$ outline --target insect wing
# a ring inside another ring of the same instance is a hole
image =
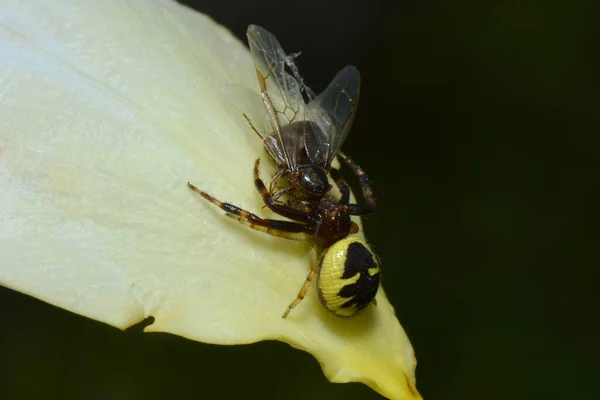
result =
[[[319,126],[323,136],[321,140],[321,146],[327,155],[326,167],[328,169],[347,136],[353,121],[357,106],[359,97],[360,85],[360,72],[353,66],[347,66],[338,73],[327,88],[307,105],[307,111],[311,120]]]
[[[256,25],[250,25],[247,31],[247,35],[250,49],[255,65],[263,102],[272,131],[265,138],[265,146],[278,165],[284,165],[293,170],[297,164],[297,149],[303,146],[304,140],[301,132],[293,132],[288,130],[284,136],[281,128],[295,121],[305,120],[306,108],[300,89],[300,85],[294,77],[286,72],[285,68],[290,61],[277,40],[271,33]]]
[[[309,101],[315,97],[315,94],[312,89],[305,84],[299,72],[298,66],[297,68],[293,60],[301,55],[300,51],[286,56],[286,65],[291,71],[294,77],[300,86],[300,92],[304,92]]]

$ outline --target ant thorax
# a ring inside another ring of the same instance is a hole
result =
[[[317,202],[327,194],[332,187],[326,173],[327,168],[326,155],[324,151],[327,147],[322,142],[323,132],[316,124],[310,121],[298,121],[282,126],[278,135],[274,134],[268,135],[264,138],[264,146],[278,170],[271,183],[271,189],[277,187],[281,189],[271,191],[276,199],[285,194],[289,197],[295,197],[301,201],[303,200]]]

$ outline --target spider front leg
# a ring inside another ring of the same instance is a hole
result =
[[[350,190],[348,186],[345,182],[341,174],[337,169],[332,167],[330,170],[330,174],[339,190],[341,194],[341,197],[339,203],[347,207],[349,215],[358,215],[353,213],[351,207],[361,207],[353,204],[351,205],[349,204]],[[353,234],[357,233],[359,229],[356,223],[352,222],[350,233]]]
[[[341,174],[340,171],[335,168],[331,167],[330,170],[330,174],[334,181],[339,191],[340,191],[341,197],[339,202],[344,205],[348,205],[349,201],[350,191]]]
[[[259,171],[260,159],[255,160],[254,175],[255,185],[263,200],[266,206],[276,213],[290,219],[307,223],[311,221],[311,216],[308,212],[284,204],[278,203],[273,195],[269,191],[260,177]]]
[[[344,160],[345,162],[359,178],[360,184],[366,203],[361,205],[357,204],[352,204],[348,205],[351,215],[365,215],[373,213],[376,208],[376,200],[371,187],[371,182],[368,176],[349,156],[342,152],[338,152],[338,156]]]
[[[279,237],[294,240],[308,240],[311,236],[306,225],[301,223],[261,218],[256,215],[229,203],[222,202],[188,182],[188,187],[195,192],[218,207],[225,211],[227,216],[237,220],[241,223],[255,230]]]

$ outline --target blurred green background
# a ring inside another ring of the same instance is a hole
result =
[[[306,82],[319,92],[344,64],[356,64],[364,77],[358,116],[344,149],[374,178],[379,211],[365,222],[367,234],[383,261],[384,286],[416,350],[418,388],[425,399],[529,399],[600,398],[598,260],[599,238],[595,209],[599,203],[597,156],[599,127],[600,3],[596,1],[435,1],[431,0],[363,1],[306,0],[300,1],[188,1],[191,6],[214,17],[243,39],[248,23],[260,24],[275,34],[288,52],[303,51],[298,63]],[[312,356],[276,342],[230,347],[205,345],[166,334],[143,334],[139,326],[123,332],[55,308],[10,290],[0,289],[0,330],[2,399],[135,399],[259,397],[267,399],[375,399],[380,397],[361,384],[335,385],[326,381]]]

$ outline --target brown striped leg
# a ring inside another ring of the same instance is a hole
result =
[[[285,319],[293,308],[299,304],[305,297],[310,287],[312,281],[316,275],[318,271],[319,262],[318,262],[316,254],[316,247],[313,246],[311,250],[311,258],[312,256],[311,265],[311,269],[305,281],[298,294],[296,299],[288,306],[286,310],[282,316]]]
[[[374,212],[376,208],[376,200],[372,191],[370,178],[368,176],[349,156],[342,152],[338,152],[338,156],[343,159],[346,163],[359,178],[360,184],[366,203],[361,205],[357,204],[350,204],[349,208],[351,215],[365,215]]]
[[[229,203],[222,202],[188,182],[188,187],[201,196],[226,212],[226,215],[255,230],[267,233],[274,236],[295,240],[307,240],[310,236],[307,226],[303,224],[295,222],[267,219],[263,219],[254,214],[240,208]]]

